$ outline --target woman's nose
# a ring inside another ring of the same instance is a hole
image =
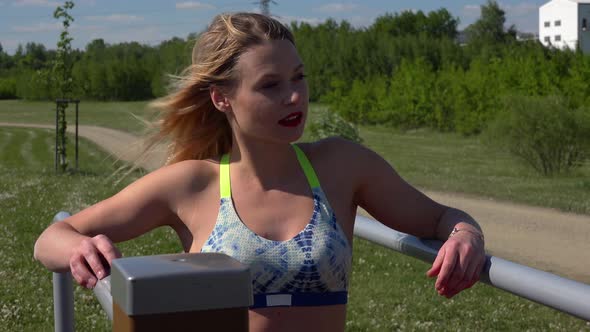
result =
[[[292,104],[296,104],[300,101],[301,97],[301,92],[297,89],[292,89],[288,94],[286,98],[285,103],[288,105]]]

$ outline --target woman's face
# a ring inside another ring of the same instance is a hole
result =
[[[239,77],[237,86],[228,97],[230,108],[228,118],[235,135],[250,139],[259,139],[271,142],[282,143],[288,143],[298,140],[302,135],[308,109],[308,89],[304,74],[303,64],[294,45],[286,40],[272,40],[253,47],[242,54],[236,66]]]

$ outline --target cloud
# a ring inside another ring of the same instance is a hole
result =
[[[184,2],[176,3],[176,9],[215,9],[216,7],[212,5],[199,2],[191,1],[186,1],[188,2]]]
[[[14,39],[3,39],[1,44],[4,50],[4,52],[6,52],[10,54],[12,53],[13,54],[19,43],[22,43],[22,41]]]
[[[62,5],[62,3],[54,1],[42,0],[18,0],[12,3],[13,6],[33,6],[50,7],[54,7]]]
[[[122,14],[110,14],[112,15],[102,16],[86,16],[85,18],[91,21],[108,22],[122,22],[124,23],[141,21],[145,18],[139,16]]]
[[[353,26],[358,28],[359,27],[367,27],[373,24],[375,20],[375,17],[363,16],[354,16],[348,19],[347,19],[351,24]]]
[[[106,25],[81,25],[73,24],[72,27],[72,31],[92,31],[90,32],[97,31],[104,31],[108,28],[104,26]]]
[[[476,18],[480,16],[481,12],[481,10],[480,5],[475,5],[467,4],[469,5],[465,5],[462,10],[462,16],[472,18]]]
[[[507,16],[514,17],[518,17],[527,16],[532,14],[536,14],[538,12],[539,6],[535,4],[523,2],[515,5],[512,5],[500,3],[500,7],[504,10]]]
[[[507,26],[514,24],[519,31],[537,32],[538,28],[538,12],[539,6],[535,4],[524,2],[512,5],[500,3],[501,8],[505,11],[506,15]]]
[[[337,12],[347,12],[352,11],[358,8],[359,6],[355,4],[349,3],[330,3],[317,8],[317,11],[322,12],[334,13]]]
[[[39,32],[56,31],[62,29],[62,24],[58,22],[52,23],[47,23],[41,22],[36,24],[28,26],[15,26],[11,27],[12,30],[18,32]]]

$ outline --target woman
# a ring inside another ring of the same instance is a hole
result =
[[[250,266],[255,300],[250,312],[250,330],[297,331],[305,330],[330,331],[344,330],[354,220],[358,205],[389,227],[420,237],[446,240],[428,275],[436,278],[435,289],[449,298],[477,281],[485,259],[483,236],[478,224],[465,213],[434,202],[409,185],[377,154],[357,144],[334,138],[312,143],[292,145],[301,136],[308,111],[308,94],[303,65],[290,32],[276,20],[259,14],[238,13],[217,16],[195,45],[192,63],[175,92],[155,104],[163,111],[159,137],[173,142],[168,165],[136,181],[116,195],[48,228],[39,238],[35,246],[35,257],[52,271],[70,271],[78,283],[91,289],[107,272],[111,261],[121,255],[112,243],[131,239],[160,226],[167,225],[175,230],[186,252],[224,252]],[[287,294],[290,301],[272,300],[266,300],[276,294]]]

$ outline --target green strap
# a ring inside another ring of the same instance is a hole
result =
[[[298,160],[304,172],[309,184],[312,188],[316,188],[321,187],[317,176],[310,162],[304,153],[297,145],[293,145]]]
[[[222,155],[220,162],[220,194],[221,198],[227,198],[231,197],[231,186],[230,181],[229,164],[230,158],[229,153]]]
[[[222,155],[220,162],[220,194],[221,198],[227,198],[231,197],[231,188],[229,167],[230,165],[230,157],[229,153]],[[316,188],[321,187],[317,176],[310,162],[304,153],[297,145],[293,145],[298,160],[302,168],[311,188]]]

